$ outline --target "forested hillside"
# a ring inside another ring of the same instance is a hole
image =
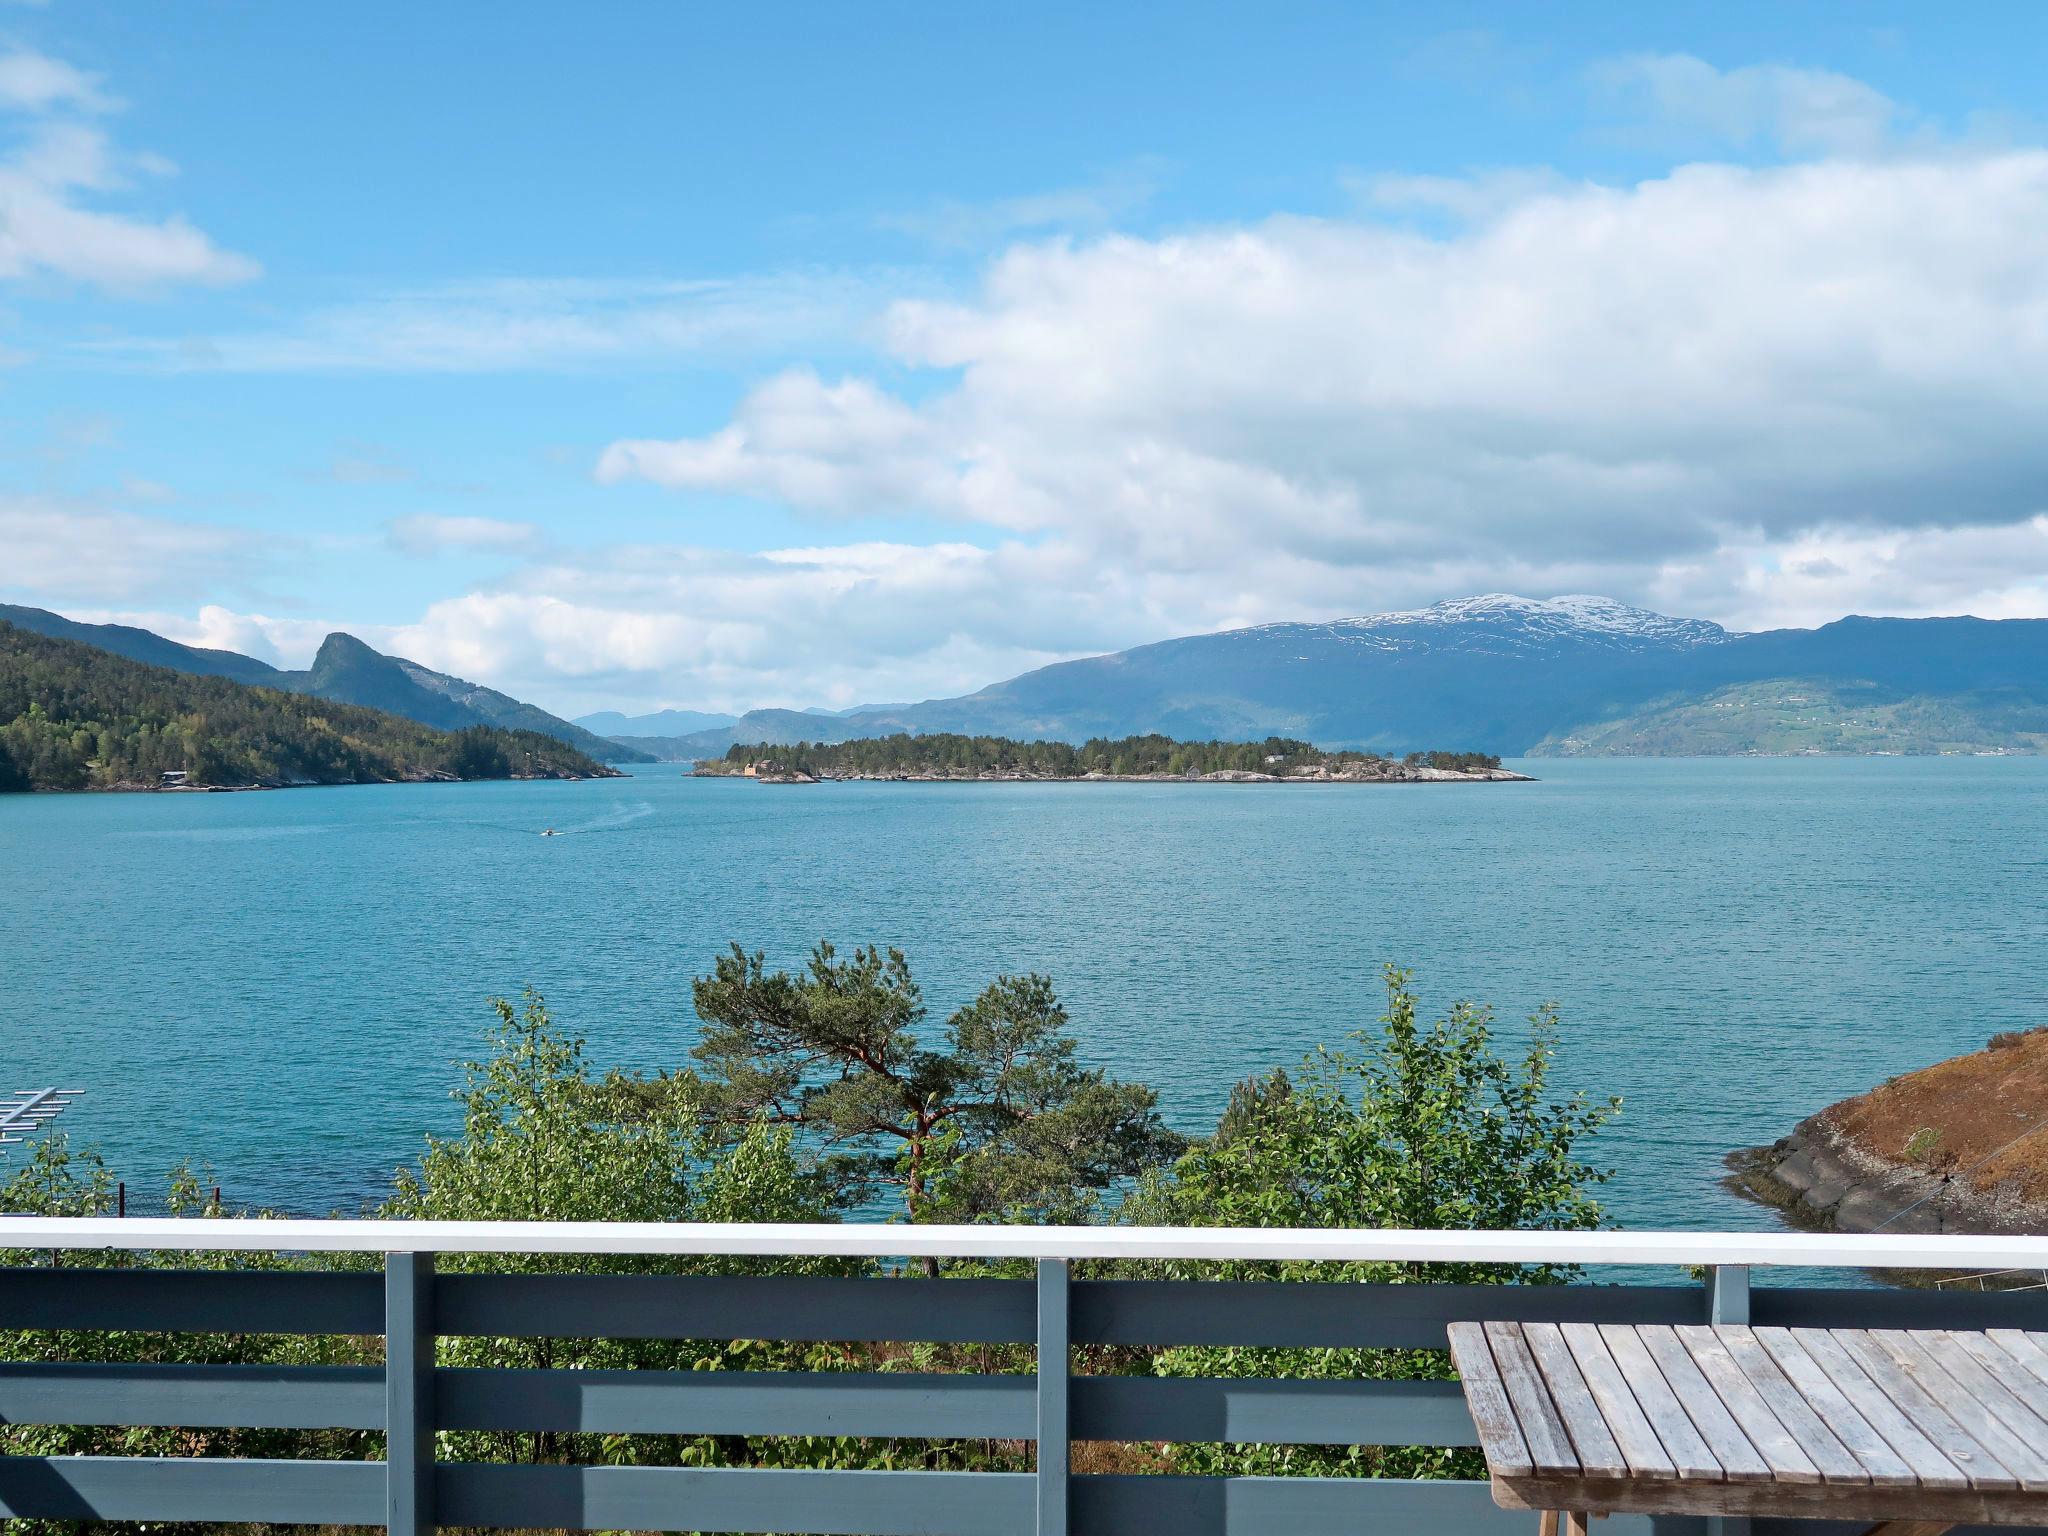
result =
[[[527,777],[571,778],[605,775],[611,771],[549,735],[481,727],[446,733],[379,711],[142,664],[74,641],[53,639],[0,621],[0,790],[154,787],[165,772],[184,772],[194,784],[214,786]]]

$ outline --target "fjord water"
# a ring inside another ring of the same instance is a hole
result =
[[[1234,1082],[1374,1021],[1381,961],[1410,964],[1431,1007],[1463,995],[1495,1002],[1509,1043],[1525,1038],[1522,1015],[1547,998],[1564,1010],[1560,1082],[1626,1097],[1624,1116],[1600,1137],[1611,1211],[1628,1226],[1764,1226],[1776,1219],[1717,1187],[1726,1150],[1773,1139],[1822,1104],[2048,1017],[2048,761],[2034,759],[1539,761],[1540,783],[1496,786],[848,785],[789,788],[687,778],[666,765],[607,782],[363,787],[229,795],[49,795],[0,797],[0,1085],[86,1088],[70,1123],[136,1187],[153,1187],[180,1156],[210,1164],[228,1197],[316,1213],[357,1207],[433,1132],[457,1128],[455,1061],[476,1051],[492,997],[533,984],[601,1066],[675,1067],[696,1038],[688,984],[731,939],[795,964],[816,937],[906,948],[937,1020],[1000,970],[1050,972],[1072,1012],[1085,1059],[1154,1083],[1173,1122],[1206,1129]]]

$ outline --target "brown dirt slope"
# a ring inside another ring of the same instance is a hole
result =
[[[2031,1204],[2048,1203],[2048,1128],[2015,1143],[2012,1139],[2048,1122],[2048,1027],[1997,1037],[1988,1048],[1900,1076],[1867,1093],[1832,1105],[1813,1118],[1835,1140],[1877,1161],[1947,1177],[1977,1193]]]

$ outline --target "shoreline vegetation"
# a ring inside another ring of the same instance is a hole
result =
[[[1354,751],[1327,752],[1297,739],[1270,737],[1261,742],[1179,741],[1159,734],[1090,740],[1078,747],[1066,742],[936,733],[858,739],[839,743],[735,744],[723,758],[696,763],[694,776],[747,778],[765,784],[809,784],[825,782],[1086,782],[1351,783],[1367,784],[1533,782],[1529,777],[1503,768],[1498,755],[1470,752],[1415,752],[1402,759]]]
[[[1560,1020],[1550,1005],[1501,1040],[1490,1007],[1468,1002],[1425,1013],[1408,971],[1384,969],[1385,1007],[1337,1045],[1239,1082],[1208,1134],[1189,1136],[1167,1126],[1154,1088],[1087,1063],[1050,977],[1003,973],[952,1008],[930,1006],[901,951],[821,945],[789,971],[735,945],[687,988],[665,1059],[607,1072],[537,996],[499,1002],[483,1054],[463,1067],[460,1131],[428,1139],[374,1213],[393,1220],[870,1221],[1021,1223],[1590,1231],[1604,1226],[1595,1138],[1620,1105],[1562,1089],[1551,1078]],[[572,1425],[555,1431],[442,1430],[443,1461],[626,1466],[1030,1471],[1030,1442],[945,1435],[904,1442],[833,1433],[596,1433]],[[1034,1369],[1032,1344],[477,1335],[442,1335],[434,1360],[441,1368],[724,1372],[912,1372],[990,1378]],[[1400,1445],[1398,1425],[1384,1444],[1287,1445],[1181,1440],[1090,1443],[1089,1470],[1145,1474],[1476,1479],[1486,1472],[1474,1448]],[[0,1352],[24,1366],[89,1359],[106,1366],[381,1367],[384,1349],[375,1336],[266,1333],[88,1333],[14,1326],[0,1331]],[[1086,1344],[1076,1354],[1086,1376],[1449,1382],[1452,1362],[1437,1348]],[[60,1422],[0,1424],[0,1456],[129,1455],[376,1460],[384,1440],[376,1429],[174,1427]],[[1076,1265],[1080,1277],[1514,1285],[1572,1280],[1570,1266],[1463,1263],[1092,1260]],[[0,1207],[25,1214],[103,1216],[116,1207],[120,1176],[95,1152],[50,1129],[0,1191]],[[581,1257],[578,1272],[620,1275],[799,1275],[896,1281],[919,1273],[858,1258],[646,1255]],[[61,1254],[50,1265],[329,1273],[367,1268],[365,1255],[264,1252]],[[560,1256],[444,1254],[442,1274],[559,1272]],[[203,1194],[213,1175],[187,1164],[171,1172],[171,1214],[228,1215]],[[923,1268],[947,1283],[1023,1276],[1016,1261],[949,1259]]]
[[[135,662],[81,642],[52,638],[0,621],[0,791],[190,792],[348,784],[619,777],[619,772],[545,733],[480,725],[447,732],[384,711]]]

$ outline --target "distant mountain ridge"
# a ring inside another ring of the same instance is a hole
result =
[[[610,738],[633,736],[668,737],[721,728],[736,723],[738,717],[734,714],[671,708],[632,717],[616,711],[603,711],[578,717],[572,723],[596,734]]]
[[[135,661],[101,646],[14,626],[0,619],[0,791],[103,789],[216,788],[506,778],[591,778],[616,772],[547,734],[475,724],[449,732],[388,713],[329,699]]]
[[[1069,741],[1157,732],[1178,739],[1301,738],[1323,747],[1399,754],[1443,744],[1512,756],[1536,750],[1710,752],[1754,750],[2036,750],[2039,711],[2048,704],[2048,620],[1846,618],[1815,629],[1735,634],[1707,620],[1672,617],[1589,594],[1537,600],[1497,593],[1450,600],[1419,609],[1328,621],[1277,623],[1165,641],[1037,669],[969,694],[831,719],[785,710],[749,712],[732,727],[633,744],[663,758],[716,756],[736,743],[835,742],[907,730]],[[1880,690],[1886,709],[1886,727],[1817,733],[1798,746],[1776,716],[1762,736],[1702,729],[1680,707],[1723,689],[1778,680]],[[1659,718],[1639,731],[1601,729],[1654,709]]]
[[[0,620],[48,637],[81,642],[138,662],[377,709],[446,731],[481,725],[545,733],[599,760],[649,761],[597,734],[495,690],[378,651],[342,631],[326,636],[309,670],[289,671],[239,653],[184,645],[134,626],[82,623],[45,610],[0,604]]]

